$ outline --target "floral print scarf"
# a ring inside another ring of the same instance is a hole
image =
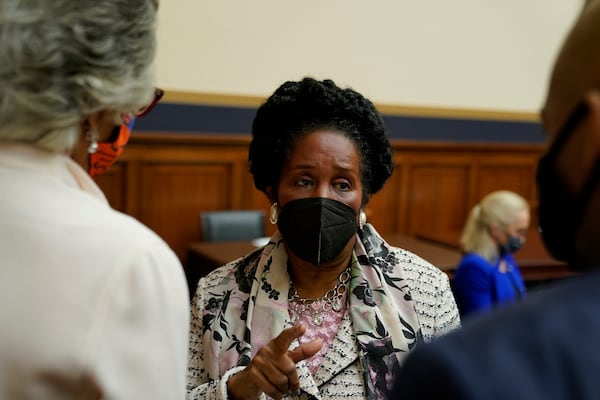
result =
[[[358,342],[360,362],[365,372],[364,377],[370,400],[387,398],[400,365],[407,352],[421,339],[420,326],[407,285],[403,278],[402,267],[394,251],[368,223],[358,232],[351,268],[351,276],[348,294],[348,310]],[[265,247],[241,259],[233,274],[224,279],[235,279],[235,285],[227,285],[234,288],[220,293],[212,293],[203,314],[203,333],[207,371],[211,379],[217,379],[232,367],[247,365],[258,350],[279,334],[289,324],[288,305],[288,294],[290,278],[287,271],[287,254],[281,235],[277,232]]]

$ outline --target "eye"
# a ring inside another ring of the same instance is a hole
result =
[[[352,187],[349,182],[345,181],[338,181],[334,183],[334,188],[335,186],[336,190],[345,191],[349,191],[353,188]]]
[[[310,179],[306,178],[301,178],[296,181],[296,185],[300,187],[305,187],[310,186],[312,182]]]

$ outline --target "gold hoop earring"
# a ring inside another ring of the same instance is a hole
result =
[[[276,225],[278,221],[279,209],[278,203],[276,202],[271,205],[270,212],[269,221],[270,219],[271,224]]]

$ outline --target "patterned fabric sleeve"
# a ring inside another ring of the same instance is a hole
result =
[[[415,303],[415,307],[418,314],[424,341],[430,341],[460,327],[460,318],[458,310],[450,285],[448,276],[442,271],[418,256],[406,250],[399,249],[403,262],[407,280],[410,287],[411,295]]]
[[[234,265],[235,267],[235,261],[224,267],[217,269],[210,274],[211,279],[200,279],[197,290],[192,303],[191,318],[189,354],[187,385],[187,400],[201,399],[212,400],[223,400],[227,399],[227,392],[226,383],[229,377],[243,368],[233,368],[237,371],[231,371],[220,379],[216,380],[210,380],[205,365],[205,358],[203,352],[202,340],[203,334],[203,323],[202,319],[203,311],[206,305],[206,296],[210,291],[211,282],[220,282],[219,276],[224,277]]]
[[[437,308],[436,319],[434,325],[433,337],[438,337],[461,327],[461,322],[458,309],[450,285],[449,278],[445,273],[441,273],[438,277],[439,289],[437,299]]]

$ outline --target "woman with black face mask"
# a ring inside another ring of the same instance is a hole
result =
[[[258,109],[253,125],[249,157],[250,169],[256,187],[266,194],[271,204],[270,220],[278,229],[266,246],[213,272],[199,282],[193,306],[188,389],[189,399],[212,398],[215,393],[235,399],[255,399],[264,394],[272,398],[375,399],[388,398],[391,383],[408,351],[423,340],[428,341],[460,326],[459,316],[447,275],[416,255],[391,246],[365,221],[363,209],[370,196],[381,188],[393,169],[391,148],[382,119],[371,102],[355,91],[338,87],[330,80],[320,81],[306,78],[298,82],[286,82]]]
[[[464,254],[453,277],[453,288],[462,318],[481,312],[486,312],[502,304],[509,303],[525,296],[526,290],[519,268],[512,255],[521,248],[525,241],[530,219],[529,204],[523,197],[511,191],[502,190],[489,193],[471,211],[462,233],[461,242]]]

